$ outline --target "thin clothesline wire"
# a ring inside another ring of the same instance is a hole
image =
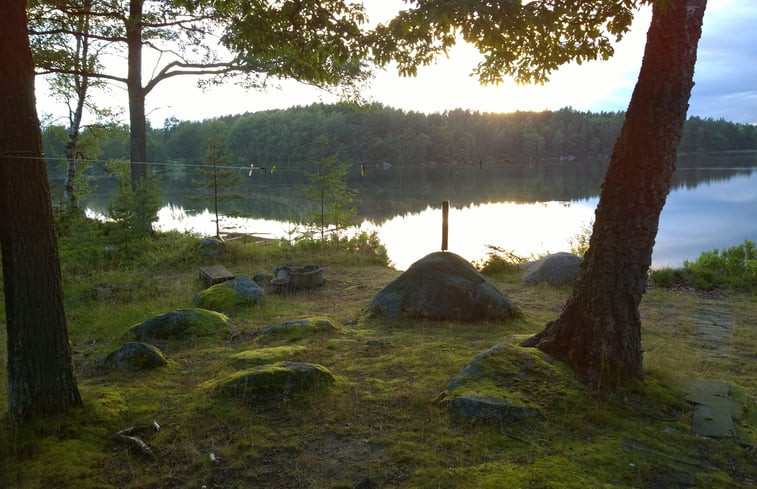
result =
[[[320,165],[316,162],[311,166],[303,167],[299,166],[291,167],[281,167],[275,164],[269,165],[246,164],[242,165],[217,165],[194,163],[159,162],[134,161],[113,159],[109,160],[89,159],[76,159],[77,162],[105,165],[115,162],[120,162],[137,165],[152,166],[169,166],[179,168],[212,168],[235,169],[240,171],[247,171],[248,173],[270,171],[270,173],[283,172],[317,171]],[[504,158],[498,161],[489,161],[485,165],[481,159],[477,162],[451,166],[443,165],[441,166],[452,169],[469,168],[476,168],[481,169],[495,167],[501,167],[505,164],[521,163],[528,160]],[[379,168],[383,171],[394,169],[404,169],[409,168],[416,169],[425,167],[418,165],[404,165],[390,164],[386,166],[381,163],[371,164],[359,163],[350,165],[364,172],[369,168]],[[41,158],[50,161],[69,161],[64,157],[50,157],[43,154],[31,156],[11,155],[14,151],[7,151],[0,154],[0,158],[7,159],[21,159],[36,160]],[[539,166],[550,166],[540,161]],[[562,163],[558,163],[554,166],[562,166]]]

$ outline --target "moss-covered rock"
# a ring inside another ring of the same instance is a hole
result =
[[[279,362],[274,364],[265,365],[237,373],[216,383],[214,390],[216,394],[241,399],[249,404],[283,399],[322,389],[335,382],[335,378],[328,369],[321,365],[295,362]]]
[[[194,299],[194,304],[199,307],[221,312],[229,312],[239,308],[257,306],[263,304],[265,296],[264,291],[260,286],[251,279],[247,277],[238,277],[229,281],[214,285],[197,293]]]
[[[169,363],[161,351],[156,346],[141,342],[129,342],[99,358],[97,362],[99,365],[115,369],[129,371],[139,371],[164,366]]]
[[[244,366],[268,364],[278,362],[291,357],[306,350],[304,346],[288,345],[284,346],[267,347],[241,351],[233,354],[229,357],[233,364],[240,366]]]
[[[550,403],[557,397],[565,399],[574,384],[570,371],[563,365],[557,363],[540,351],[506,344],[498,344],[474,357],[466,367],[452,378],[440,399],[454,414],[473,419],[504,421],[513,421],[525,418],[548,409]]]
[[[305,318],[286,321],[269,325],[263,329],[263,334],[281,337],[285,337],[293,341],[304,337],[311,334],[320,333],[335,332],[341,329],[333,321],[327,318],[319,317],[313,317],[311,318]]]
[[[198,337],[220,335],[228,335],[234,332],[232,322],[225,314],[199,308],[176,310],[150,318],[141,323],[131,327],[126,333],[126,337],[139,341],[152,338],[165,339],[181,339],[191,337]]]

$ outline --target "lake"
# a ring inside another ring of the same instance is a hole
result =
[[[489,244],[524,257],[569,250],[571,242],[592,220],[607,162],[555,160],[535,163],[522,162],[494,165],[478,164],[438,168],[413,168],[387,164],[361,172],[357,166],[349,177],[349,185],[359,191],[355,200],[360,231],[377,231],[395,267],[401,271],[426,254],[441,249],[442,201],[450,201],[448,249],[471,261],[486,259]],[[661,217],[653,258],[653,268],[680,267],[685,260],[695,260],[702,251],[733,246],[747,239],[757,241],[757,153],[681,156],[671,190]],[[243,172],[242,200],[224,202],[222,226],[225,231],[252,233],[266,237],[289,239],[305,228],[301,224],[316,206],[305,197],[304,168],[280,169],[275,172]],[[206,208],[188,202],[190,175],[174,167],[168,167],[161,181],[166,205],[160,212],[155,228],[163,230],[172,229],[206,235],[216,234],[213,218]],[[115,184],[108,179],[100,179],[86,203],[93,213],[104,213]]]

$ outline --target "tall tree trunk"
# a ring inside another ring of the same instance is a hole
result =
[[[672,0],[668,2],[655,2],[641,69],[603,184],[590,243],[572,294],[558,319],[547,324],[543,331],[523,342],[523,346],[533,346],[569,364],[593,386],[613,388],[643,379],[639,306],[645,286],[660,215],[669,191],[693,82],[693,74],[706,0]]]
[[[76,190],[78,147],[84,105],[88,87],[88,81],[87,77],[79,77],[77,74],[76,87],[77,104],[72,114],[70,112],[69,123],[69,129],[68,140],[65,148],[66,164],[66,174],[64,182],[64,197],[66,201],[69,213],[75,213],[79,211],[79,206],[78,197]]]
[[[143,0],[131,0],[129,6],[129,17],[126,24],[128,59],[127,85],[130,119],[130,153],[132,186],[134,190],[147,177],[147,168],[144,164],[147,158],[146,151],[146,127],[145,104],[145,91],[142,85],[142,28]]]
[[[64,196],[69,213],[75,213],[79,211],[79,197],[76,192],[78,146],[84,107],[89,86],[89,77],[85,75],[73,74],[74,93],[77,98],[75,107],[73,111],[69,110],[69,131],[67,144],[65,148],[66,162],[66,174],[64,182]],[[89,49],[90,41],[87,37],[89,33],[89,15],[85,13],[79,22],[76,38],[75,58],[74,60],[76,69],[83,72],[88,68],[89,59]],[[87,0],[84,4],[84,8],[87,13],[91,6],[91,0]]]
[[[33,62],[26,30],[25,0],[6,0],[0,4],[0,96],[0,230],[7,332],[8,403],[10,416],[19,419],[60,412],[82,404],[73,373],[64,309],[56,236],[53,228],[51,200],[42,152],[41,134],[35,106]]]
[[[127,88],[129,104],[130,122],[130,169],[132,190],[135,194],[135,210],[137,227],[136,231],[144,235],[152,234],[152,218],[148,214],[143,197],[140,192],[146,191],[147,177],[148,173],[146,162],[147,158],[146,147],[147,130],[145,110],[146,91],[142,84],[142,39],[143,0],[130,0],[129,7],[129,17],[126,24],[128,59]]]

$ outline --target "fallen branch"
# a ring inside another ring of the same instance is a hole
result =
[[[117,442],[125,446],[130,450],[148,458],[153,458],[154,454],[149,446],[140,438],[132,435],[136,428],[135,427],[131,427],[124,430],[122,430],[113,435],[113,439]]]

